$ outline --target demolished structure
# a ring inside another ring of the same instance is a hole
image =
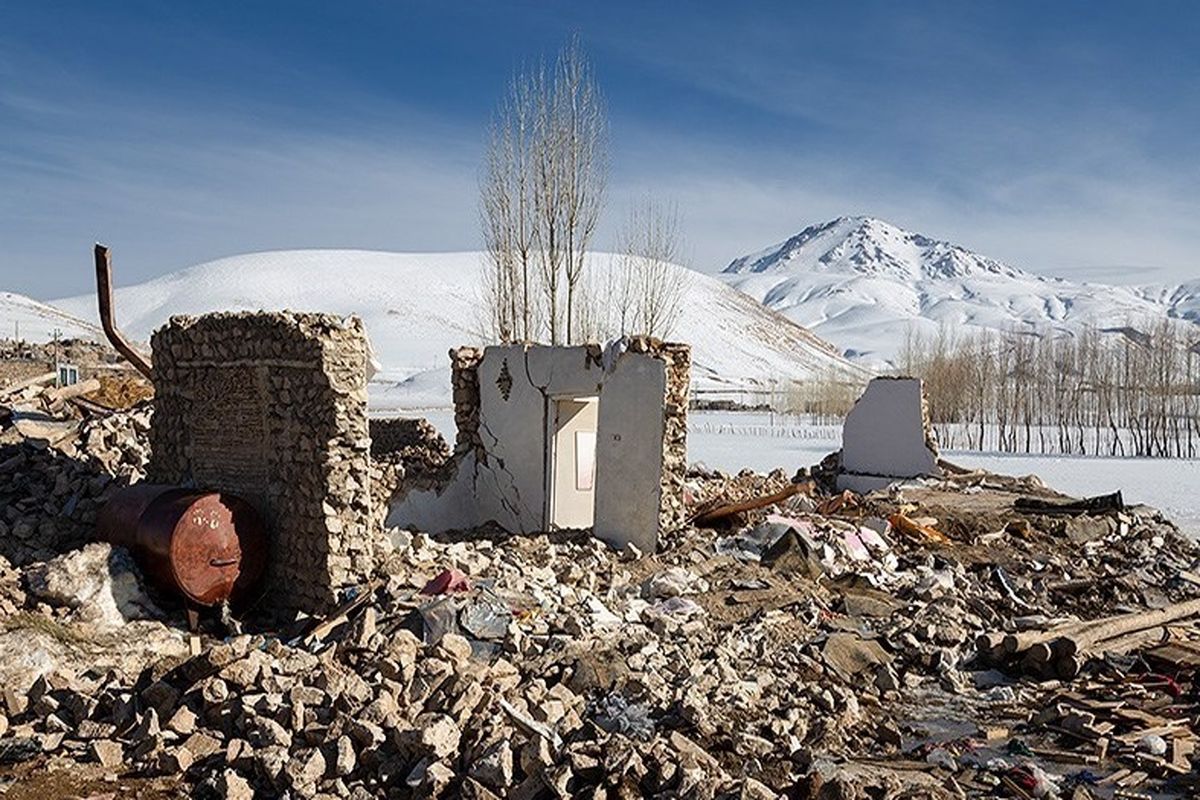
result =
[[[273,608],[315,613],[332,608],[342,587],[356,584],[373,572],[371,540],[370,441],[367,412],[368,343],[360,321],[330,315],[285,313],[220,314],[173,318],[152,337],[155,395],[147,480],[151,482],[229,492],[253,504],[264,517],[272,536],[265,589]]]
[[[690,361],[688,347],[643,338],[617,342],[606,351],[595,345],[572,347],[513,345],[460,349],[451,353],[457,436],[455,463],[446,481],[434,486],[407,486],[393,498],[387,524],[435,533],[476,528],[490,521],[515,534],[561,529],[592,529],[597,537],[618,549],[632,544],[641,552],[654,552],[659,532],[679,526],[683,520],[683,482],[687,467],[686,424]]]
[[[89,412],[53,443],[6,425],[0,435],[0,678],[0,785],[18,797],[99,796],[450,798],[670,797],[819,800],[1005,798],[1195,797],[1200,667],[1200,548],[1153,509],[1126,506],[1120,495],[1076,503],[1031,480],[958,469],[939,460],[926,428],[918,381],[875,381],[848,420],[836,488],[801,472],[733,475],[686,467],[687,347],[638,338],[612,348],[501,346],[452,353],[457,439],[452,450],[425,420],[368,420],[364,399],[369,352],[360,323],[326,315],[263,312],[174,319],[154,337],[154,406]],[[208,619],[191,639],[173,599],[146,589],[122,548],[87,541],[102,503],[142,479],[232,493],[253,503],[272,530],[266,596],[241,621]],[[42,400],[0,385],[0,402]]]
[[[920,378],[907,377],[876,377],[869,382],[864,392],[847,414],[844,426],[837,487],[862,493],[881,488],[900,480],[941,476],[938,451]]]

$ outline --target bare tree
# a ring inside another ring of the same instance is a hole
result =
[[[677,207],[647,198],[632,209],[620,234],[618,273],[622,284],[612,297],[619,306],[621,334],[643,334],[662,338],[669,336],[681,315],[688,286],[688,271],[677,266],[683,261],[683,241]]]
[[[574,343],[574,307],[586,259],[586,253],[599,219],[607,177],[607,120],[604,105],[590,64],[576,34],[561,51],[557,62],[551,108],[559,182],[563,235],[564,261],[566,285],[566,342]]]
[[[491,268],[493,289],[484,302],[509,305],[499,318],[510,319],[511,336],[529,341],[544,336],[553,344],[576,341],[576,305],[589,247],[598,223],[606,182],[607,119],[594,74],[577,37],[573,37],[560,53],[551,72],[540,65],[515,76],[493,122],[480,186],[482,226]],[[539,302],[547,313],[545,330],[535,318]]]
[[[495,328],[494,333],[503,341],[536,339],[535,316],[537,289],[531,268],[537,239],[535,209],[533,164],[539,94],[544,93],[545,71],[541,65],[514,76],[491,124],[480,185],[480,212],[486,252],[490,262],[485,298]]]

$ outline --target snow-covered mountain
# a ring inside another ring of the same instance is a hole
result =
[[[63,339],[76,338],[92,339],[101,338],[103,334],[99,326],[54,307],[20,294],[0,292],[0,338],[12,338],[41,343],[53,339],[56,333]]]
[[[839,346],[848,357],[869,364],[895,363],[911,330],[930,337],[942,329],[957,333],[975,327],[1036,333],[1051,330],[1070,332],[1092,324],[1102,328],[1141,327],[1164,314],[1200,323],[1200,281],[1169,288],[1092,285],[1031,274],[951,243],[909,232],[872,217],[845,217],[810,227],[781,243],[732,261],[721,276],[726,282]]]
[[[449,405],[449,348],[479,342],[479,302],[484,261],[481,253],[410,254],[347,250],[304,250],[248,254],[205,263],[114,292],[119,325],[131,339],[144,340],[171,315],[223,310],[284,309],[322,311],[362,317],[382,368],[370,400],[375,408]],[[769,386],[771,382],[840,373],[857,380],[866,377],[861,368],[844,360],[835,348],[789,320],[712,278],[675,266],[687,287],[682,317],[671,338],[693,346],[693,383],[701,388]],[[53,302],[65,311],[95,319],[95,298],[86,295]],[[607,254],[591,254],[588,266],[600,280],[615,260]]]

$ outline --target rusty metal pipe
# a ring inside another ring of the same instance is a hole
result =
[[[152,484],[136,484],[117,493],[100,511],[97,518],[97,538],[128,548],[144,572],[161,590],[179,596],[193,605],[210,606],[243,598],[263,574],[266,564],[268,541],[266,528],[261,518],[249,503],[233,495]]]
[[[113,297],[111,257],[109,249],[104,245],[97,243],[94,248],[99,314],[102,327],[107,337],[114,347],[120,353],[142,374],[148,379],[152,379],[152,367],[149,361],[132,346],[116,326]]]

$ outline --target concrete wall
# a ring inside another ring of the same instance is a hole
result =
[[[940,475],[937,448],[933,436],[921,379],[905,377],[878,377],[871,380],[848,414],[844,423],[841,462],[842,473],[838,478],[837,488],[863,492],[881,488],[901,479]]]
[[[173,318],[152,337],[155,395],[148,480],[229,491],[251,501],[266,518],[272,534],[265,598],[273,610],[321,612],[335,604],[340,587],[361,582],[372,570],[369,436],[366,387],[369,347],[360,321],[331,315],[283,313],[218,314]]]
[[[394,500],[387,524],[435,532],[470,528],[492,521],[513,532],[536,532],[546,528],[548,478],[547,433],[553,398],[595,396],[599,398],[599,427],[596,446],[595,535],[617,547],[631,543],[645,551],[653,551],[662,524],[678,519],[686,459],[686,403],[668,402],[669,389],[686,394],[689,364],[687,347],[636,340],[628,350],[615,357],[606,370],[599,346],[558,347],[511,345],[452,353],[457,424],[457,473],[448,484],[436,489],[412,489]],[[664,478],[664,470],[681,473]]]

